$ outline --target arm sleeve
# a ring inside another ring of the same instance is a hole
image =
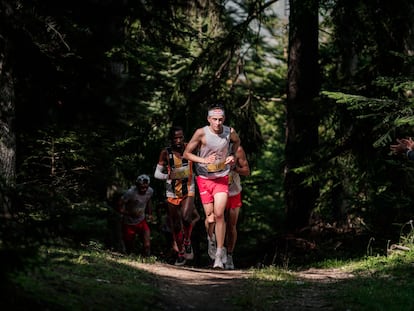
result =
[[[154,174],[154,177],[158,179],[164,180],[168,179],[168,174],[166,174],[162,172],[163,170],[163,166],[159,164],[157,164]]]
[[[406,154],[408,159],[410,160],[414,160],[414,154],[413,149],[412,151],[411,149],[407,151]]]

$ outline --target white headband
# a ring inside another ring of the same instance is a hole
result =
[[[208,111],[208,115],[209,117],[214,116],[225,116],[225,113],[223,109],[219,108],[215,108],[213,109]]]

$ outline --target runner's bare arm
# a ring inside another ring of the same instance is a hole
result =
[[[231,127],[230,138],[230,139],[232,143],[232,148],[231,153],[235,155],[240,145],[240,139],[238,133],[232,128]]]
[[[247,159],[246,155],[242,146],[239,146],[239,147],[236,153],[236,158],[237,158],[235,167],[234,169],[239,175],[246,176],[250,175],[250,168]]]

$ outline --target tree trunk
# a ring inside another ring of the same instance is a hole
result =
[[[318,60],[318,0],[290,0],[289,35],[288,83],[287,96],[287,119],[285,157],[285,178],[284,182],[287,218],[287,229],[292,232],[297,231],[307,226],[318,195],[318,185],[309,181],[313,171],[306,170],[298,173],[295,169],[312,164],[312,155],[318,146],[318,129],[319,119],[315,99],[319,93],[320,83]]]
[[[14,96],[13,77],[8,58],[11,54],[9,52],[9,43],[6,33],[0,37],[0,201],[1,205],[0,212],[0,218],[6,217],[10,217],[11,203],[10,189],[14,186],[16,175],[16,158],[15,154],[16,150],[16,139],[13,126],[15,117]],[[1,19],[4,19],[6,14],[11,14],[11,10],[2,0],[0,4]]]

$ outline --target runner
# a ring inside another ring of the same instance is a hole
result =
[[[225,212],[226,226],[226,233],[225,244],[227,251],[227,261],[224,265],[226,270],[234,270],[233,253],[237,239],[237,225],[239,212],[242,205],[242,196],[241,198],[242,189],[240,176],[248,176],[250,173],[250,168],[244,150],[240,145],[235,155],[236,157],[236,161],[229,174],[229,195]],[[205,222],[207,231],[211,234],[214,230],[214,223]],[[215,248],[214,244],[211,248]],[[209,252],[210,257],[212,256]]]
[[[173,236],[173,247],[177,252],[177,258],[174,265],[184,265],[187,260],[192,260],[194,256],[191,240],[193,213],[194,207],[195,183],[192,168],[192,163],[183,158],[183,154],[186,144],[182,127],[175,126],[170,129],[169,137],[171,145],[161,151],[156,169],[154,175],[155,178],[166,181],[166,194],[168,206],[169,225]]]
[[[225,264],[225,269],[230,270],[234,270],[233,253],[237,239],[237,227],[239,212],[242,205],[242,189],[240,176],[246,176],[250,175],[250,169],[244,149],[240,145],[235,155],[236,157],[236,162],[233,166],[229,174],[229,195],[227,203],[225,215],[226,215],[226,225],[227,223],[225,244],[227,248],[227,261]]]
[[[123,215],[123,236],[126,252],[129,254],[133,252],[135,247],[135,238],[138,234],[142,240],[143,246],[143,250],[142,252],[143,256],[150,256],[150,229],[146,220],[146,215],[148,215],[149,220],[152,221],[152,198],[154,191],[149,185],[150,184],[150,180],[149,176],[144,174],[137,177],[135,185],[133,186],[124,193],[121,200],[121,208],[120,210]]]
[[[206,218],[209,223],[215,222],[215,232],[214,236],[207,236],[211,240],[216,239],[216,250],[213,267],[219,269],[223,269],[227,258],[225,253],[224,244],[226,225],[224,217],[224,213],[227,202],[228,194],[228,175],[230,168],[235,162],[235,153],[240,144],[240,140],[238,134],[233,128],[223,125],[225,118],[225,109],[221,106],[216,105],[209,107],[207,119],[210,124],[195,131],[184,152],[184,158],[190,161],[194,162],[197,183]],[[232,148],[229,147],[232,142]]]

